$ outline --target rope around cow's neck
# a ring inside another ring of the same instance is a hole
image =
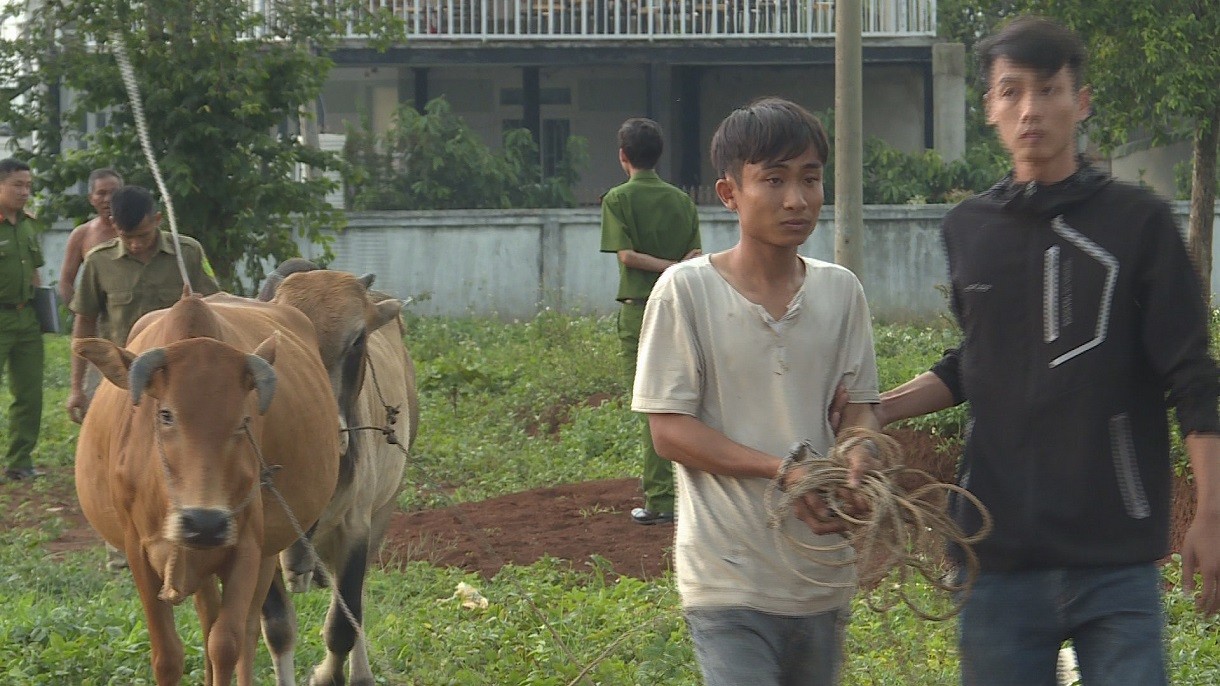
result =
[[[246,417],[242,424],[242,429],[255,453],[259,468],[259,478],[251,487],[244,500],[231,510],[231,514],[235,516],[250,505],[259,491],[260,486],[274,488],[272,477],[281,467],[280,465],[268,466],[250,431],[250,418]],[[187,597],[177,585],[176,573],[178,563],[184,551],[181,544],[175,543],[163,574],[163,586],[157,597],[161,600],[176,605],[182,602]],[[177,480],[171,469],[160,431],[154,426],[153,434],[161,465],[166,496],[171,512],[179,512],[182,508],[178,495]],[[295,518],[282,500],[281,505],[295,525]],[[154,417],[159,415],[161,406],[159,400],[154,407]]]
[[[789,461],[809,467],[804,476],[781,489],[779,476],[770,485],[764,497],[771,527],[792,544],[797,554],[830,568],[857,564],[857,569],[875,566],[874,571],[858,581],[861,588],[876,588],[892,597],[879,599],[876,591],[867,600],[871,610],[885,611],[902,602],[923,619],[946,620],[959,612],[964,591],[968,591],[978,572],[978,560],[971,547],[989,534],[993,523],[989,512],[973,494],[954,484],[941,483],[925,471],[902,467],[900,446],[893,438],[877,432],[855,428],[843,431],[827,459],[813,459],[816,454],[806,442],[795,447]],[[849,524],[849,531],[839,543],[821,546],[803,542],[784,532],[781,524],[790,517],[794,502],[808,492],[821,493],[834,515]],[[853,516],[837,497],[847,488],[848,467],[847,453],[865,441],[872,441],[885,468],[865,472],[857,492],[870,505],[870,514],[862,518]],[[978,509],[983,524],[973,535],[963,532],[937,501],[952,494]],[[957,545],[965,555],[965,580],[960,584],[946,580],[944,571],[928,554],[945,542]],[[907,582],[917,577],[925,579],[936,591],[954,598],[948,612],[935,612],[925,609],[907,593]],[[804,580],[815,585],[839,588],[855,587],[857,583],[833,583],[801,576]],[[893,572],[898,578],[896,583],[885,588],[879,583]]]

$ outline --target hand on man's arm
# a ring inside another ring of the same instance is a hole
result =
[[[691,250],[680,260],[670,260],[629,249],[617,250],[618,259],[629,268],[645,271],[660,273],[677,263],[701,255],[702,251],[698,249]]]
[[[861,497],[857,490],[866,471],[884,468],[878,458],[878,446],[869,440],[854,446],[848,454],[849,473],[846,484],[837,491],[835,495],[846,513],[858,518],[867,517],[872,506]],[[814,493],[807,493],[797,504],[796,515],[818,534],[840,533],[847,530],[847,524],[837,517],[823,497]],[[840,441],[845,431],[852,428],[860,428],[879,432],[881,427],[875,412],[877,405],[865,403],[845,403],[841,411],[842,427],[836,432]],[[795,478],[804,478],[805,467],[798,467],[801,471]],[[785,481],[790,483],[794,480],[790,478]]]

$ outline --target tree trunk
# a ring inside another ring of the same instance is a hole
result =
[[[1220,107],[1211,113],[1210,121],[1201,121],[1194,140],[1192,182],[1188,237],[1188,248],[1201,282],[1205,299],[1210,304],[1211,287],[1213,228],[1216,214],[1215,207],[1217,180],[1217,155],[1220,144]]]

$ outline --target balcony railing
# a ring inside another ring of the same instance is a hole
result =
[[[369,11],[387,10],[405,23],[410,40],[617,40],[787,38],[834,37],[834,0],[367,0]],[[864,37],[934,36],[936,29],[936,0],[862,0]],[[251,6],[273,20],[270,0],[251,0]],[[356,39],[362,37],[350,22],[346,37]]]

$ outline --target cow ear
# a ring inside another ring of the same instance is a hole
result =
[[[82,338],[74,341],[72,345],[73,352],[77,355],[86,359],[95,365],[107,379],[120,388],[125,389],[129,388],[128,378],[129,370],[136,356],[127,350],[118,346],[107,340],[96,338]]]
[[[374,317],[368,328],[369,331],[375,331],[399,316],[403,306],[403,301],[396,299],[387,299],[376,304]]]

